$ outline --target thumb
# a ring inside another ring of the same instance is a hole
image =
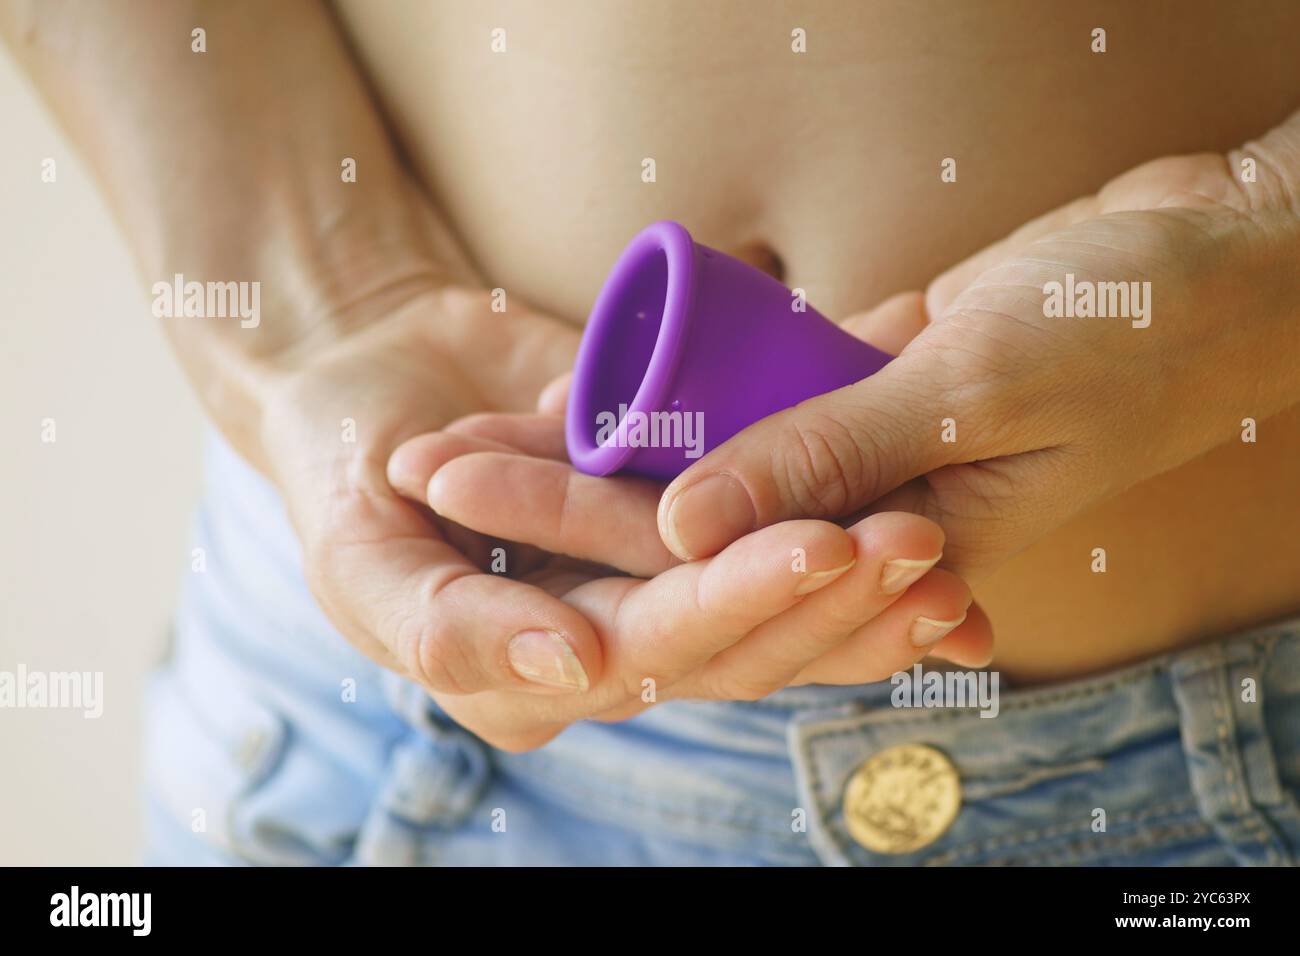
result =
[[[737,538],[769,524],[795,518],[837,518],[858,509],[914,477],[956,461],[955,445],[942,441],[943,419],[957,412],[945,410],[946,397],[957,393],[945,364],[912,349],[869,378],[769,416],[737,434],[677,477],[661,497],[658,513],[659,530],[664,543],[677,557],[688,561],[712,555]]]

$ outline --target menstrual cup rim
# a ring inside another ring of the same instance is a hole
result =
[[[644,373],[632,400],[628,404],[628,411],[648,414],[661,409],[681,358],[693,294],[695,243],[686,229],[676,222],[665,220],[648,225],[632,239],[616,261],[594,303],[575,364],[566,419],[566,445],[572,462],[584,473],[605,476],[621,469],[638,450],[627,442],[628,419],[625,415],[605,444],[597,445],[594,440],[596,409],[591,408],[591,383],[600,372],[606,349],[618,317],[614,308],[629,284],[651,256],[663,252],[667,265],[663,307],[656,340]]]

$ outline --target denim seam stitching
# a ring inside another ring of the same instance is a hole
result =
[[[850,735],[858,732],[862,726],[897,724],[909,722],[928,723],[978,718],[978,712],[969,708],[959,708],[917,710],[913,708],[892,709],[888,711],[874,711],[845,718],[851,725],[847,727],[810,727],[806,735],[810,739]],[[1084,699],[1114,690],[1135,682],[1163,669],[1163,665],[1154,665],[1145,669],[1108,682],[1077,689],[1066,689],[1049,692],[1023,692],[1034,696],[1001,701],[1000,708],[1002,712],[1028,709],[1041,705],[1053,705],[1077,699]]]
[[[1113,842],[1097,841],[1087,852],[1080,852],[1078,848],[1083,845],[1077,842],[1062,853],[1043,851],[1026,855],[1019,855],[991,860],[987,865],[1011,864],[1032,866],[1045,864],[1066,865],[1085,864],[1107,854],[1145,850],[1172,845],[1176,841],[1184,840],[1191,837],[1214,837],[1213,827],[1202,819],[1194,817],[1184,822],[1153,826],[1143,832]],[[925,861],[925,865],[947,865],[952,859],[942,857]]]
[[[1057,824],[1031,831],[964,843],[950,848],[938,856],[935,860],[946,860],[962,856],[969,856],[1001,849],[1023,848],[1035,842],[1067,835],[1078,830],[1081,824],[1074,822],[1066,824]],[[1194,797],[1186,797],[1160,806],[1131,813],[1119,813],[1112,815],[1111,820],[1118,825],[1135,825],[1155,819],[1175,819],[1181,815],[1197,813],[1197,802]],[[1196,817],[1209,830],[1209,825],[1202,818]]]

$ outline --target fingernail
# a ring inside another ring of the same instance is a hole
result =
[[[942,555],[938,555],[930,559],[896,559],[886,562],[883,566],[879,586],[882,594],[894,594],[902,591],[918,580],[939,561]]]
[[[803,579],[794,591],[795,595],[800,596],[808,594],[829,584],[853,567],[856,562],[852,561],[843,566],[825,571],[804,573]]]
[[[909,631],[909,639],[914,647],[926,647],[936,643],[962,623],[967,618],[964,612],[958,619],[947,621],[937,620],[925,617],[916,618]]]
[[[586,673],[568,642],[559,633],[543,630],[528,630],[515,635],[510,641],[507,648],[508,660],[513,670],[527,681],[549,687],[579,692],[587,691],[589,685]]]
[[[674,497],[667,513],[665,531],[669,546],[680,557],[691,559],[712,554],[736,539],[754,530],[757,515],[748,494],[739,481],[727,474],[715,474],[689,486]]]

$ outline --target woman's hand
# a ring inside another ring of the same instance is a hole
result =
[[[367,656],[436,692],[463,693],[506,687],[525,693],[578,692],[602,667],[602,651],[595,631],[579,611],[538,587],[488,571],[496,542],[439,519],[396,494],[385,474],[391,452],[410,436],[438,428],[474,410],[528,408],[547,377],[571,363],[578,335],[571,327],[512,303],[507,313],[492,312],[490,293],[425,283],[349,300],[349,313],[334,324],[354,331],[294,354],[291,366],[278,371],[264,404],[259,442],[268,473],[281,491],[303,546],[304,566],[312,592],[335,626]],[[533,659],[517,661],[511,649],[516,634],[548,632],[566,649],[565,667],[538,670]],[[517,554],[517,559],[540,567],[542,556]]]
[[[878,321],[928,324],[892,364],[870,379],[801,404],[749,427],[686,471],[669,486],[659,505],[659,528],[668,550],[681,559],[702,558],[761,527],[794,517],[832,518],[863,510],[909,510],[936,520],[947,533],[944,566],[973,581],[1089,505],[1240,436],[1244,418],[1261,421],[1300,400],[1300,119],[1300,114],[1266,137],[1231,154],[1168,158],[1143,165],[1089,196],[1037,220],[933,282],[927,292],[898,296],[877,310]],[[1055,285],[1098,291],[1105,301],[1125,283],[1129,306],[1120,317],[1057,317],[1047,294]],[[1253,166],[1255,182],[1241,178]]]
[[[575,473],[564,458],[562,419],[558,415],[478,414],[456,422],[444,431],[415,437],[399,448],[388,465],[392,485],[414,501],[428,501],[447,521],[585,560],[633,569],[651,580],[617,576],[571,559],[556,559],[523,572],[521,580],[544,588],[582,612],[594,628],[603,652],[603,670],[579,696],[539,698],[510,690],[468,695],[434,691],[435,699],[456,719],[494,745],[514,750],[538,746],[578,719],[623,720],[658,702],[677,698],[752,700],[790,685],[862,683],[879,680],[933,652],[972,667],[987,663],[993,642],[989,624],[959,577],[933,568],[942,553],[943,535],[935,524],[912,514],[877,514],[846,530],[829,522],[793,520],[748,535],[708,560],[681,564],[664,549],[653,526],[660,486],[634,479],[597,479]],[[560,394],[551,389],[542,404],[552,410]]]
[[[661,701],[682,698],[751,701],[791,684],[854,683],[881,679],[927,655],[942,641],[946,655],[974,664],[987,662],[992,640],[989,625],[959,577],[932,568],[942,551],[942,534],[932,522],[911,514],[880,514],[867,518],[848,530],[826,521],[784,521],[744,537],[708,560],[669,564],[650,580],[604,574],[596,569],[553,565],[525,574],[523,580],[558,596],[591,623],[602,653],[601,668],[578,695],[539,697],[505,686],[493,692],[463,694],[431,686],[435,699],[455,719],[497,747],[514,750],[540,746],[577,719],[624,720]],[[389,466],[395,484],[410,497],[421,500],[430,475],[468,461],[473,469],[522,465],[524,478],[568,465],[531,458],[493,439],[448,432],[417,437],[398,450]],[[464,498],[456,513],[493,514],[501,529],[547,500],[547,487],[495,483],[477,496],[469,484],[456,490]],[[622,532],[607,521],[577,532],[597,553],[609,554]],[[509,416],[476,416],[474,428],[494,430],[498,437],[520,422]],[[448,631],[441,653],[461,654],[468,639]],[[642,514],[641,540],[653,539],[652,500]],[[527,444],[541,433],[527,430]]]

